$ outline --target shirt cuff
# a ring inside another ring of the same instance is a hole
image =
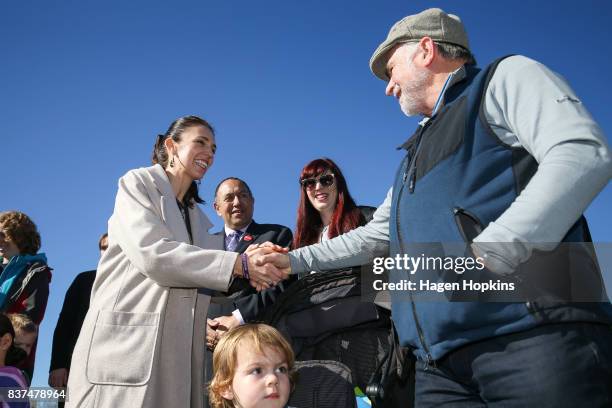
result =
[[[244,325],[245,323],[245,322],[239,309],[235,309],[232,313],[233,317],[239,322],[239,325]]]

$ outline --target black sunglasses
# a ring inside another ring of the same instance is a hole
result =
[[[328,187],[334,184],[335,178],[334,174],[327,174],[316,178],[307,178],[300,181],[300,183],[305,189],[310,190],[315,189],[317,182],[321,184],[322,187]]]

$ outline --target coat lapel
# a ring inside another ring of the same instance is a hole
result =
[[[208,232],[213,225],[206,215],[200,209],[196,204],[193,208],[189,210],[194,244],[202,248],[224,250],[224,240],[223,235],[211,234]]]
[[[196,203],[189,211],[192,232],[193,245],[206,249],[218,249],[223,250],[223,240],[207,232],[212,226],[212,224],[206,215],[200,209]],[[212,297],[215,291],[205,288],[201,288],[197,290],[199,294],[203,294]]]
[[[211,235],[211,242],[213,242],[213,249],[215,249],[226,250],[225,245],[225,236],[224,231],[219,231],[212,234]]]
[[[160,205],[162,218],[175,237],[177,241],[189,243],[190,241],[188,232],[186,226],[176,202],[176,197],[173,191],[165,171],[164,170],[161,165],[158,164],[153,166],[150,173],[154,183],[160,195]]]

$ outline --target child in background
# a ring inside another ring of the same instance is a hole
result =
[[[27,353],[28,357],[31,353],[38,336],[38,327],[27,315],[23,314],[12,313],[7,315],[11,321],[15,332],[15,337],[14,342],[15,346],[24,350]]]
[[[31,380],[26,369],[26,363],[36,344],[38,333],[38,326],[25,314],[12,313],[6,315],[10,320],[13,326],[15,334],[13,342],[16,347],[26,352],[26,358],[15,367],[20,368],[28,384],[30,384]]]
[[[29,402],[17,402],[12,400],[8,394],[9,390],[27,390],[27,383],[20,370],[12,366],[23,360],[26,356],[26,352],[16,347],[13,343],[15,333],[11,321],[7,316],[0,314],[0,388],[2,391],[0,394],[0,407],[5,408],[30,408]]]
[[[294,354],[289,344],[275,328],[262,324],[248,324],[234,328],[221,338],[215,349],[213,356],[213,369],[214,375],[209,387],[209,397],[212,408],[285,408],[293,385],[294,378]]]

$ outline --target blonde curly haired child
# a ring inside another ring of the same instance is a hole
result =
[[[213,408],[285,408],[291,391],[294,383],[294,353],[289,344],[282,335],[273,327],[263,324],[248,324],[234,328],[221,338],[215,349],[213,356],[213,369],[214,375],[209,387],[209,399]]]

